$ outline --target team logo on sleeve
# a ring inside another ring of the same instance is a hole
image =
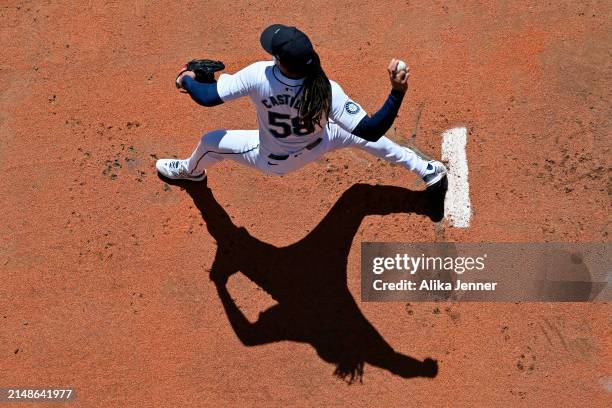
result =
[[[360,107],[355,103],[352,101],[347,101],[345,105],[345,109],[347,113],[352,115],[356,114],[360,111]]]

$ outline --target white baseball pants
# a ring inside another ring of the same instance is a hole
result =
[[[284,160],[270,158],[271,152],[267,150],[265,146],[260,145],[259,130],[215,130],[203,135],[196,149],[188,160],[188,170],[193,174],[200,174],[204,169],[208,169],[221,160],[228,159],[242,163],[270,174],[282,175],[298,169],[309,163],[314,161],[326,153],[339,148],[352,147],[364,150],[377,157],[399,165],[413,172],[422,177],[426,174],[427,161],[408,148],[399,145],[386,137],[381,138],[375,142],[369,142],[346,131],[334,124],[329,124],[323,134],[321,142],[310,150],[305,149],[290,155]]]

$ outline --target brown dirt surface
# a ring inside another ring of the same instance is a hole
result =
[[[609,242],[610,225],[610,78],[611,2],[602,1],[510,2],[503,1],[277,2],[234,1],[85,2],[7,1],[0,6],[2,53],[0,73],[0,193],[2,199],[0,261],[0,387],[62,386],[75,388],[78,398],[69,406],[90,407],[317,406],[480,406],[603,407],[612,404],[611,305],[587,303],[365,303],[360,301],[359,247],[363,241],[416,242]],[[220,163],[198,189],[166,184],[155,175],[155,158],[189,155],[202,133],[217,128],[255,128],[255,109],[245,99],[205,110],[177,91],[172,83],[180,65],[193,57],[223,59],[229,73],[268,57],[258,44],[260,31],[273,21],[297,25],[311,36],[329,76],[372,113],[388,94],[387,63],[393,56],[405,59],[411,66],[410,89],[391,135],[405,141],[414,129],[417,110],[422,107],[416,144],[427,153],[439,157],[441,132],[455,125],[467,126],[473,220],[469,229],[454,229],[413,212],[359,214],[359,199],[377,203],[397,196],[391,185],[420,191],[416,176],[359,152],[339,151],[283,178],[270,177],[230,162]],[[362,382],[350,385],[334,376],[334,344],[328,332],[314,335],[326,344],[293,341],[239,340],[222,305],[235,302],[251,322],[274,302],[261,286],[299,295],[300,314],[311,310],[335,313],[321,305],[336,296],[349,313],[340,327],[328,327],[346,348],[371,345],[341,329],[363,324],[375,347],[389,347],[413,359],[437,359],[440,370],[435,378],[405,378],[366,362]],[[216,258],[223,267],[269,273],[276,281],[253,282],[240,273],[229,278],[229,294],[218,292],[208,276]],[[346,286],[343,294],[300,290],[309,273]]]

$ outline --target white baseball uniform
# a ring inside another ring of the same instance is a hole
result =
[[[283,75],[273,61],[262,61],[253,64],[232,75],[221,74],[217,83],[217,91],[224,102],[248,95],[256,107],[260,130],[216,130],[203,135],[196,149],[188,160],[188,169],[191,174],[199,174],[221,160],[229,159],[243,163],[268,173],[281,175],[297,169],[315,160],[327,152],[341,147],[357,147],[387,161],[398,164],[422,176],[426,173],[427,161],[408,148],[399,145],[384,136],[375,142],[369,142],[352,134],[353,130],[367,114],[360,105],[350,99],[336,82],[331,81],[332,101],[329,120],[311,133],[300,126],[298,121],[303,79],[291,79]]]

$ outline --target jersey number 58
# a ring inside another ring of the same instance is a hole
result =
[[[304,136],[310,133],[304,125],[300,123],[299,117],[291,117],[290,115],[278,113],[272,111],[268,111],[269,115],[268,121],[270,126],[276,127],[277,129],[269,128],[270,133],[277,138],[285,138],[292,134],[296,136]]]

